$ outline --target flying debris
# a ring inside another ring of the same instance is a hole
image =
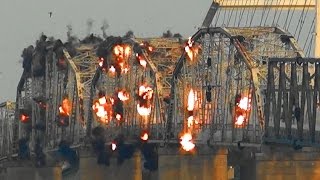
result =
[[[50,18],[51,18],[53,13],[51,12],[48,13]]]

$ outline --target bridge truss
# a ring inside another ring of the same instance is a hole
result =
[[[5,157],[9,155],[10,155],[10,151],[11,149],[10,144],[11,146],[13,138],[13,134],[12,130],[13,128],[12,126],[14,122],[14,117],[15,103],[11,102],[0,103],[0,122],[1,126],[0,127],[0,144],[1,148],[0,153],[0,157]]]
[[[181,39],[175,38],[138,38],[127,40],[124,39],[116,43],[111,43],[109,47],[104,51],[109,51],[112,56],[100,57],[109,62],[98,68],[92,86],[92,94],[91,103],[100,98],[110,98],[115,101],[113,109],[105,113],[114,114],[107,122],[101,122],[101,118],[96,110],[96,114],[92,111],[96,108],[90,109],[89,115],[95,114],[94,117],[89,117],[90,123],[94,126],[102,126],[106,127],[109,134],[109,140],[111,140],[121,133],[130,139],[134,139],[144,132],[147,132],[150,139],[157,140],[162,139],[164,131],[164,125],[166,117],[166,113],[168,106],[166,102],[169,96],[171,85],[169,81],[175,66],[176,60],[181,53],[182,49]],[[124,58],[127,64],[121,72],[117,74],[116,69],[112,70],[117,64],[115,55],[112,51],[119,46],[128,48],[128,57]],[[126,100],[121,100],[118,93],[124,93],[128,96]],[[118,100],[124,101],[117,105]],[[142,97],[149,93],[149,97]],[[145,107],[139,108],[143,103]],[[143,90],[149,88],[148,91]],[[151,103],[150,107],[147,103]],[[116,118],[118,114],[120,118]]]
[[[303,56],[292,37],[286,32],[278,28],[202,28],[190,40],[193,44],[190,48],[193,53],[191,58],[189,52],[184,52],[178,62],[174,72],[172,80],[171,99],[171,104],[172,111],[169,111],[167,125],[168,137],[177,139],[182,131],[190,131],[199,143],[205,143],[209,139],[214,142],[237,142],[260,143],[263,135],[265,126],[264,121],[265,114],[263,108],[266,101],[267,79],[267,68],[270,58],[275,57],[291,58]],[[187,109],[188,105],[188,93],[190,96],[191,90],[193,94],[194,108],[191,112]],[[238,111],[236,105],[240,99],[247,103],[243,108]],[[240,115],[242,119],[237,119]]]
[[[175,143],[187,133],[191,136],[188,141],[201,144],[209,142],[231,144],[235,142],[258,144],[265,142],[292,142],[298,139],[301,145],[311,145],[304,142],[316,143],[316,121],[318,98],[317,83],[319,71],[317,61],[305,59],[304,52],[290,33],[278,27],[209,27],[213,19],[219,17],[218,4],[214,2],[200,29],[188,41],[176,38],[122,38],[110,37],[105,40],[76,44],[73,48],[59,41],[52,41],[42,37],[32,50],[29,66],[25,67],[17,88],[14,119],[11,124],[2,119],[2,134],[6,134],[3,127],[11,126],[12,130],[9,140],[1,140],[4,145],[12,144],[6,152],[2,152],[1,156],[9,152],[12,154],[17,152],[20,139],[25,138],[30,141],[33,148],[39,141],[45,150],[56,149],[61,141],[65,140],[74,145],[85,144],[92,136],[92,130],[97,127],[106,128],[106,137],[109,142],[122,133],[129,141],[136,138],[146,131],[150,139],[164,144]],[[293,117],[298,106],[300,110],[299,122],[295,126]],[[3,104],[4,113],[4,119],[9,117],[10,110]],[[292,63],[293,59],[299,59],[303,63],[296,61]],[[228,4],[222,4],[222,7],[228,8]],[[305,84],[309,79],[312,84]]]

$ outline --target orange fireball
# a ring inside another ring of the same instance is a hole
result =
[[[181,144],[183,149],[186,151],[190,151],[194,149],[195,148],[195,144],[192,141],[192,135],[190,133],[187,133],[183,134],[180,138],[181,142],[180,140],[180,144]]]
[[[62,104],[59,108],[59,112],[61,116],[69,116],[71,112],[72,107],[71,102],[67,99],[69,98],[64,98],[62,102]]]

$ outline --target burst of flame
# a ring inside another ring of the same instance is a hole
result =
[[[110,98],[110,101],[112,105],[114,105],[114,101],[115,102],[113,98]]]
[[[193,111],[194,110],[195,102],[195,93],[193,89],[191,89],[188,95],[188,99],[187,110],[189,111]]]
[[[62,102],[62,104],[59,108],[59,111],[60,115],[65,116],[69,116],[71,112],[71,107],[72,109],[71,102],[66,98],[64,98]]]
[[[198,47],[194,47],[194,41],[191,40],[191,37],[189,37],[187,44],[185,47],[185,51],[187,54],[190,60],[193,61],[198,54]]]
[[[29,120],[29,116],[25,115],[26,114],[21,114],[20,119],[22,123],[23,121],[23,123],[28,121]]]
[[[137,112],[142,116],[147,116],[151,114],[151,106],[149,107],[140,106],[140,104],[137,104]]]
[[[102,67],[103,66],[104,58],[101,57],[99,60],[99,66]]]
[[[122,73],[126,74],[129,70],[130,69],[126,67],[122,69]]]
[[[192,141],[192,135],[189,133],[185,133],[181,138],[180,136],[180,141],[181,139],[180,144],[181,144],[183,149],[186,151],[190,151],[194,149],[195,148],[195,144]]]
[[[129,69],[128,68],[126,62],[125,64],[126,59],[130,56],[131,52],[131,47],[127,45],[115,45],[113,49],[113,54],[114,52],[116,62],[119,66],[120,68],[120,72],[118,73],[127,73]],[[115,70],[116,72],[116,69]]]
[[[246,110],[250,110],[251,104],[251,99],[248,98],[250,97],[245,97],[241,98],[241,99],[238,105],[241,109]]]
[[[150,52],[154,51],[153,50],[153,47],[152,46],[148,46],[149,53]]]
[[[122,115],[118,114],[117,113],[116,118],[119,122],[121,120],[121,116]]]
[[[139,98],[138,101],[139,101],[137,105],[137,110],[139,114],[143,116],[147,116],[150,115],[151,111],[151,105],[150,100],[152,99],[153,95],[153,91],[151,87],[145,85],[141,85],[139,88],[138,93]]]
[[[111,148],[114,152],[115,151],[117,147],[118,146],[114,143],[111,144]]]
[[[107,101],[105,97],[100,97],[102,98],[99,98],[98,102],[99,100],[99,104],[103,105],[106,104]]]
[[[128,92],[127,94],[127,92],[123,90],[118,92],[118,97],[121,101],[125,101],[129,100],[129,96],[130,97]]]
[[[146,60],[141,56],[140,56],[137,52],[136,57],[142,67],[143,66],[145,69],[147,65],[147,64]]]
[[[245,118],[243,115],[239,115],[241,116],[236,117],[235,125],[238,126],[242,126],[244,124]]]
[[[236,111],[235,124],[236,127],[243,127],[241,126],[245,125],[251,110],[251,95],[246,94],[245,96],[241,97],[240,101],[236,104],[235,111]]]
[[[124,48],[120,45],[116,45],[115,47],[114,45],[113,51],[116,56],[123,56]]]
[[[153,95],[153,91],[152,88],[147,86],[142,85],[139,87],[139,91],[138,95],[142,97],[142,98],[146,100],[150,100],[151,99]]]
[[[140,43],[140,45],[141,47],[146,49],[149,53],[153,51],[154,51],[154,47],[151,46],[149,42],[142,42],[144,43]]]
[[[124,49],[124,55],[128,57],[129,55],[130,57],[131,50],[132,49],[128,46],[127,45]]]
[[[145,68],[146,68],[147,63],[144,59],[140,59],[139,63],[141,63],[139,64]]]
[[[104,96],[95,101],[92,107],[93,111],[94,111],[97,117],[99,117],[100,121],[106,123],[108,123],[112,116],[112,102],[110,97],[110,102],[107,102],[107,100],[105,96]]]
[[[109,68],[109,72],[113,74],[117,71],[116,70],[114,66],[112,66]]]
[[[141,137],[140,136],[141,140],[146,141],[148,140],[149,136],[147,132],[144,132],[142,136]]]
[[[193,124],[194,119],[193,116],[189,116],[187,119],[187,126],[190,128]]]

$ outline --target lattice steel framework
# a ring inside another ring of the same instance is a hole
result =
[[[256,28],[204,28],[199,30],[191,39],[200,49],[197,60],[192,61],[188,58],[186,53],[183,53],[174,71],[172,80],[171,99],[170,105],[172,109],[168,114],[167,131],[167,139],[177,139],[179,135],[186,127],[186,113],[187,102],[186,98],[191,88],[195,91],[196,96],[194,116],[195,123],[191,127],[192,132],[199,142],[205,142],[209,139],[215,142],[236,142],[241,141],[253,143],[259,143],[264,130],[264,113],[263,108],[265,101],[265,95],[267,84],[267,65],[270,57],[291,57],[304,56],[296,45],[294,39],[286,32],[278,28]],[[252,108],[248,120],[243,126],[235,127],[235,101],[237,96],[245,93],[252,98]]]
[[[14,120],[14,115],[15,103],[11,102],[5,102],[0,104],[0,149],[0,158],[10,155],[10,145],[12,144],[13,136],[13,131],[12,133],[13,127],[12,127]]]
[[[288,143],[303,146],[308,146],[316,144],[319,144],[319,112],[319,93],[320,63],[320,59],[302,58],[273,58],[269,60],[268,71],[268,76],[267,99],[265,108],[266,114],[266,129],[265,140],[268,142]],[[309,70],[313,68],[313,72]]]
[[[97,118],[90,108],[89,119],[93,119],[92,125],[88,126],[88,134],[91,135],[90,128],[100,125],[107,129],[108,136],[108,140],[111,140],[121,133],[129,139],[138,136],[142,130],[147,130],[150,134],[150,139],[162,139],[164,130],[165,110],[168,106],[165,102],[165,97],[169,95],[170,87],[168,80],[172,74],[176,61],[183,48],[179,39],[173,38],[139,38],[135,39],[131,39],[123,40],[123,44],[131,46],[132,52],[126,61],[129,65],[129,69],[128,73],[117,76],[107,71],[110,67],[108,67],[106,71],[101,68],[98,68],[92,84],[92,95],[91,102],[99,99],[98,92],[103,92],[108,96],[112,96],[120,90],[126,90],[129,94],[130,98],[128,102],[124,102],[124,118],[120,124],[115,118],[108,124],[98,123]],[[137,106],[138,102],[136,97],[139,87],[144,84],[145,83],[153,89],[152,109],[150,115],[146,117],[140,115],[137,111]],[[141,50],[143,59],[148,63],[145,69],[138,63],[136,55]],[[140,47],[142,43],[147,43],[153,50],[148,52]],[[107,51],[111,52],[113,47],[118,44],[112,44]],[[136,52],[135,53],[136,48],[141,49]]]
[[[46,41],[44,47],[47,51],[34,51],[32,60],[31,71],[24,70],[23,74],[17,88],[17,95],[15,113],[15,120],[13,124],[13,148],[12,153],[17,152],[17,143],[19,139],[24,137],[31,140],[31,145],[34,145],[36,139],[39,138],[43,147],[48,150],[56,148],[61,140],[66,140],[75,145],[80,143],[84,135],[83,133],[86,126],[84,118],[88,106],[90,93],[91,81],[98,63],[95,53],[95,44],[81,44],[75,47],[75,54],[72,58],[66,49],[61,45],[57,46],[57,42]],[[62,104],[64,98],[68,99],[73,107],[68,118],[68,126],[62,126],[58,125],[59,117],[59,108]],[[21,114],[27,112],[31,121],[23,124],[20,120]],[[39,75],[34,72],[43,71]],[[41,126],[46,128],[41,130]]]

